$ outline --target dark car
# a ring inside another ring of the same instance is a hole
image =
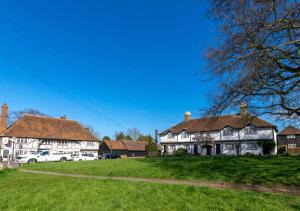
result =
[[[115,152],[111,153],[107,153],[103,154],[102,159],[117,159],[122,157],[117,153],[113,153]]]

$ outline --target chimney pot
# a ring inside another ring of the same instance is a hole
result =
[[[184,120],[187,121],[191,120],[191,114],[188,110],[186,113],[185,111]]]
[[[248,111],[247,113],[247,105],[245,101],[244,100],[241,104],[240,109],[240,114],[243,115],[247,115]]]
[[[64,114],[61,118],[61,119],[66,120],[67,118],[66,114],[65,116]]]

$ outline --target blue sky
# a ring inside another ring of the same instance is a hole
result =
[[[66,114],[69,119],[73,119],[92,126],[102,135],[113,135],[115,131],[124,130],[128,128],[137,127],[144,133],[153,133],[156,128],[161,131],[182,120],[184,112],[188,110],[192,112],[193,117],[199,116],[199,109],[206,107],[206,96],[213,87],[213,82],[203,81],[207,67],[204,55],[206,48],[217,41],[217,30],[215,25],[204,15],[208,6],[206,1],[158,1],[122,0],[102,1],[98,0],[72,1],[53,0],[49,1],[12,1],[1,1],[0,14],[0,66],[1,70],[0,85],[0,100],[8,103],[10,111],[15,111],[31,108],[37,109],[49,115],[58,116]]]

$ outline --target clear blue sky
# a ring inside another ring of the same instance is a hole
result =
[[[1,1],[0,14],[0,66],[1,70],[0,83],[0,101],[8,103],[10,111],[15,111],[31,108],[37,109],[49,115],[58,116],[66,114],[69,119],[73,119],[92,126],[102,135],[113,135],[115,131],[124,130],[128,128],[137,127],[144,133],[153,133],[156,128],[161,131],[176,123],[183,120],[183,115],[186,110],[192,111],[193,117],[199,116],[199,110],[206,105],[206,95],[213,86],[212,82],[204,82],[206,66],[204,55],[206,48],[217,40],[217,30],[213,23],[204,15],[208,6],[206,1],[192,0],[188,1],[134,0],[90,1],[63,0],[41,1],[15,1]]]

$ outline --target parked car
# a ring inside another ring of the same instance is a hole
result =
[[[98,157],[93,155],[94,154],[84,153],[78,153],[80,154],[72,155],[73,160],[76,161],[83,161],[94,160],[98,160]]]
[[[32,153],[27,155],[19,156],[16,158],[16,162],[19,163],[29,163],[44,162],[59,161],[63,162],[65,161],[72,160],[71,155],[63,152],[52,152],[47,150],[45,151],[39,151],[36,153]]]
[[[114,153],[107,153],[103,154],[102,159],[117,159],[122,157],[117,153],[113,152]]]

